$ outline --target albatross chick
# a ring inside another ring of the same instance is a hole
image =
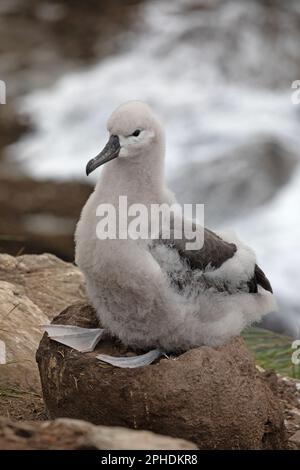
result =
[[[128,346],[144,350],[157,349],[167,352],[181,351],[202,345],[217,346],[222,344],[252,323],[260,320],[262,316],[276,309],[276,304],[269,281],[257,264],[254,252],[231,234],[216,233],[204,228],[204,245],[198,250],[187,249],[184,238],[176,238],[173,225],[170,239],[134,239],[129,236],[103,239],[99,239],[97,209],[100,204],[110,204],[114,206],[117,218],[125,216],[118,213],[119,196],[126,196],[128,205],[139,203],[150,209],[152,204],[166,204],[170,206],[176,202],[175,197],[167,187],[164,178],[165,139],[163,127],[147,104],[136,101],[123,104],[115,110],[108,121],[109,140],[103,151],[86,165],[87,174],[105,164],[94,190],[83,209],[76,231],[76,263],[84,274],[88,296],[97,313],[102,326]]]

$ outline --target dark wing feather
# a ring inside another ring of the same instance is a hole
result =
[[[257,284],[261,286],[266,290],[272,293],[273,293],[272,287],[268,279],[262,270],[258,265],[255,265],[254,278],[255,276],[256,282]]]
[[[209,266],[215,269],[219,267],[227,260],[233,256],[237,250],[236,244],[226,242],[213,232],[207,229],[204,229],[204,240],[203,247],[199,250],[185,250],[186,243],[190,241],[184,238],[180,239],[174,239],[171,234],[172,243],[182,257],[187,259],[192,269],[199,269],[204,270]]]
[[[219,268],[224,262],[233,257],[237,250],[237,246],[233,243],[230,243],[225,241],[211,230],[204,228],[204,242],[203,247],[199,250],[185,250],[186,243],[191,241],[185,238],[183,233],[182,239],[175,238],[173,229],[171,232],[171,240],[161,240],[165,243],[175,248],[179,252],[180,256],[187,261],[192,269],[199,269],[204,270],[208,267],[215,269]],[[253,276],[247,284],[248,284],[249,293],[258,293],[258,284],[266,290],[272,293],[272,288],[269,281],[259,266],[255,265]],[[193,224],[193,230],[195,230],[195,226]]]

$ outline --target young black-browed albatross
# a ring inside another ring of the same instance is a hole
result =
[[[87,164],[87,175],[106,162],[94,191],[83,208],[76,232],[76,263],[84,274],[88,296],[97,313],[102,326],[128,346],[145,350],[154,349],[166,352],[179,351],[202,345],[218,346],[240,333],[242,329],[276,308],[276,304],[269,281],[257,264],[253,251],[231,235],[204,230],[204,244],[200,250],[186,250],[185,240],[171,236],[170,240],[118,239],[98,239],[97,234],[97,207],[101,204],[111,204],[115,207],[118,218],[124,215],[118,213],[119,196],[127,196],[127,205],[138,203],[150,208],[151,204],[166,204],[170,206],[176,202],[174,195],[166,187],[164,179],[164,166],[165,146],[164,131],[158,119],[145,103],[133,101],[122,105],[114,111],[108,122],[109,141],[101,153]]]

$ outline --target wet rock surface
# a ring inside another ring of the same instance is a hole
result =
[[[175,358],[160,360],[152,365],[137,369],[119,369],[100,362],[95,357],[99,352],[118,355],[132,354],[116,341],[110,338],[100,342],[94,353],[82,354],[53,341],[44,335],[39,347],[37,355],[45,404],[51,418],[65,417],[88,420],[96,424],[122,426],[137,429],[145,429],[190,440],[196,443],[201,449],[273,449],[284,448],[286,444],[282,410],[279,403],[262,375],[257,370],[250,355],[241,338],[237,338],[226,345],[217,349],[203,347],[191,350]],[[87,304],[79,303],[68,308],[57,317],[53,322],[95,327],[97,322],[93,309]]]

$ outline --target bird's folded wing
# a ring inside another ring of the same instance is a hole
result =
[[[105,330],[104,329],[96,328],[95,329],[83,328],[77,326],[67,325],[52,324],[50,325],[42,325],[42,327],[48,334],[51,339],[70,347],[80,352],[89,352],[93,351],[96,345],[101,338]]]
[[[101,361],[120,368],[135,368],[149,365],[155,361],[155,360],[164,355],[164,353],[157,349],[148,352],[144,354],[138,356],[124,357],[118,357],[102,354],[95,356]]]
[[[180,239],[176,235],[175,229],[171,230],[171,240],[164,240],[165,243],[170,244],[177,250],[180,256],[188,262],[192,269],[198,269],[208,273],[213,273],[224,277],[224,280],[230,281],[234,279],[238,286],[239,281],[246,281],[248,286],[247,289],[249,293],[258,293],[258,284],[272,294],[272,288],[270,282],[255,261],[255,256],[249,248],[236,239],[232,242],[223,238],[223,235],[219,235],[208,229],[193,224],[192,227],[193,232],[197,229],[204,231],[203,244],[202,248],[198,250],[187,250],[186,245],[190,240],[185,237],[184,230]],[[230,264],[226,270],[221,268],[226,265],[227,260]]]
[[[203,230],[203,245],[200,249],[194,250],[185,249],[191,241],[190,239],[186,237],[184,230],[178,235],[178,230],[171,229],[170,234],[170,239],[162,239],[163,242],[174,247],[179,252],[180,256],[188,261],[192,269],[200,269],[204,271],[210,268],[215,269],[219,268],[224,262],[233,257],[237,250],[237,246],[233,243],[230,243],[224,240],[214,232],[205,228],[199,226],[193,223],[192,226],[193,233],[196,230]]]

